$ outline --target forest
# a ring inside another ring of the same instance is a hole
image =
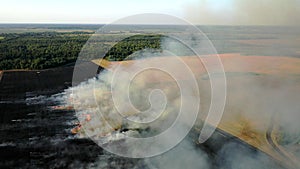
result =
[[[105,55],[104,58],[110,61],[119,61],[133,59],[129,57],[129,56],[135,52],[140,50],[147,49],[160,50],[161,48],[161,39],[165,36],[161,35],[157,34],[158,35],[136,35],[126,38],[119,42],[111,48],[109,50]]]
[[[16,33],[0,34],[0,70],[17,69],[44,69],[61,66],[75,62],[82,48],[92,34],[93,33],[87,32],[29,32],[25,33]],[[118,61],[126,59],[126,57],[135,52],[147,48],[160,49],[160,43],[161,35],[134,35],[119,42],[108,50],[104,58],[111,61]],[[107,38],[107,43],[112,43],[109,41],[113,41],[113,38]]]
[[[81,32],[71,33],[74,35],[69,37],[70,33],[46,32],[40,33],[36,32],[30,33],[18,33],[0,34],[1,39],[0,42],[0,70],[15,69],[43,69],[48,68],[55,67],[67,64],[75,61],[81,49],[90,36],[91,35],[85,32]]]

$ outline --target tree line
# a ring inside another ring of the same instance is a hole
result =
[[[15,69],[42,69],[60,66],[66,64],[73,62],[77,59],[78,54],[83,46],[90,36],[90,34],[84,32],[76,33],[74,34],[79,34],[81,36],[67,36],[71,33],[46,32],[42,33],[28,32],[30,33],[20,33],[0,34],[3,39],[0,40],[0,70]]]
[[[40,33],[36,32],[29,32],[27,33],[20,33],[0,34],[0,37],[4,37],[0,41],[0,70],[17,69],[45,69],[64,65],[70,63],[75,62],[82,48],[91,35],[91,33],[83,32],[61,33],[63,32],[44,32]],[[162,35],[135,35],[124,39],[109,49],[104,58],[110,61],[119,61],[128,59],[127,57],[137,51],[148,48],[158,50],[160,49]],[[110,41],[108,36],[107,42]]]

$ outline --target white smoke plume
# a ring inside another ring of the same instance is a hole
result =
[[[180,93],[178,91],[178,86],[173,82],[170,76],[159,71],[156,71],[143,72],[144,76],[138,74],[133,81],[129,91],[132,103],[137,108],[141,110],[147,110],[151,105],[148,99],[149,95],[153,89],[161,88],[168,101],[168,105],[161,115],[160,120],[149,125],[134,123],[126,123],[123,116],[119,114],[114,105],[110,91],[113,72],[109,71],[104,71],[100,73],[98,77],[66,90],[67,98],[72,98],[64,100],[67,105],[72,104],[77,111],[77,116],[83,125],[83,129],[78,132],[83,138],[88,136],[101,138],[103,144],[124,139],[128,136],[140,137],[143,136],[152,136],[165,130],[174,120],[177,115],[176,110],[179,106]],[[227,103],[223,121],[234,119],[249,123],[249,131],[264,132],[268,129],[273,116],[277,119],[274,124],[278,125],[285,134],[285,138],[289,139],[284,146],[287,148],[299,143],[299,115],[298,110],[300,110],[298,102],[297,86],[299,79],[289,75],[283,76],[278,76],[260,73],[247,73],[247,63],[241,61],[235,61],[236,66],[243,65],[239,71],[245,73],[227,73],[228,87]],[[147,159],[145,161],[149,168],[182,168],[183,165],[189,168],[211,168],[211,162],[206,152],[196,148],[195,144],[185,140],[172,150],[158,157]],[[234,143],[230,143],[224,145],[218,152],[218,157],[227,163],[222,167],[235,169],[242,168],[250,168],[254,166],[257,168],[281,168],[266,156],[248,150]],[[124,116],[139,121],[144,116],[135,116],[139,113],[125,105],[121,110]],[[128,78],[127,71],[134,70],[135,66],[144,64],[142,60],[135,60],[134,65],[126,66],[121,69],[125,74],[117,77]],[[147,84],[156,76],[163,78],[165,84],[159,83]],[[209,95],[200,88],[203,98],[201,102],[209,103]],[[128,94],[121,82],[119,91],[120,98]],[[201,84],[208,80],[202,76]],[[174,160],[178,158],[179,153],[181,161]],[[172,137],[177,137],[175,132],[175,136],[170,136],[166,141]],[[150,133],[146,128],[151,127]],[[133,153],[140,153],[138,150]],[[106,124],[109,120],[110,125]],[[297,154],[294,155],[299,158]]]
[[[298,0],[237,0],[198,0],[185,6],[185,17],[193,23],[197,24],[206,25],[286,25],[299,25],[300,15],[300,1]]]

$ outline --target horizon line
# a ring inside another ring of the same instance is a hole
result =
[[[0,22],[0,25],[109,25],[112,23],[73,23],[65,22],[67,23],[59,22]],[[199,26],[275,26],[292,27],[299,27],[299,25],[285,25],[267,24],[244,24],[246,25],[238,24],[227,24],[229,25],[221,24],[194,24],[192,25]],[[156,25],[166,26],[171,25],[175,25],[182,26],[178,24],[152,24],[154,23],[148,24],[131,23],[129,24],[115,24],[118,25],[147,25],[151,26]],[[185,25],[183,24],[182,24],[183,26]]]

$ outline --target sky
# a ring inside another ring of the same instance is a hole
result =
[[[110,23],[127,16],[144,13],[158,13],[167,14],[181,18],[195,24],[208,25],[292,25],[300,22],[300,0],[0,0],[1,5],[0,16],[0,23],[88,23],[105,24]]]

